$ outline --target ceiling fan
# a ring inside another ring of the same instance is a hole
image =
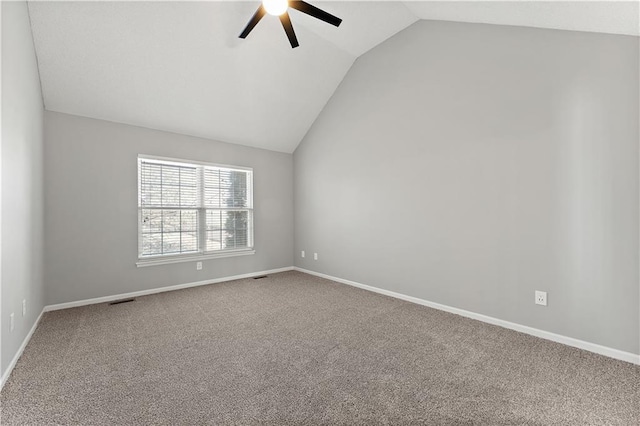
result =
[[[299,44],[295,33],[287,10],[290,7],[337,27],[341,24],[343,20],[301,0],[263,0],[261,4],[242,32],[239,37],[245,39],[266,13],[279,17],[292,47],[297,48]]]

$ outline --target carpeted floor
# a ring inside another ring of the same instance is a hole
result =
[[[2,393],[1,425],[80,424],[88,425],[303,424],[424,424],[537,425],[640,424],[640,367],[490,325],[296,272],[287,272],[259,280],[249,279],[141,297],[131,304],[96,305],[46,313]]]

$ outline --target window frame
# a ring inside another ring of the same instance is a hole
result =
[[[254,209],[253,168],[247,167],[198,161],[142,154],[137,155],[137,221],[138,225],[137,256],[136,267],[142,267],[187,262],[194,262],[211,259],[250,255],[255,254],[254,227]],[[198,171],[199,203],[193,210],[197,210],[198,251],[194,252],[170,254],[142,255],[142,208],[140,204],[141,190],[141,163],[145,160],[155,161],[169,165],[180,166],[201,166]],[[249,207],[211,209],[204,206],[204,192],[202,176],[205,167],[218,168],[248,172],[249,176],[247,187],[249,194],[248,201]],[[206,251],[206,210],[248,210],[250,224],[248,232],[249,247],[211,251]]]

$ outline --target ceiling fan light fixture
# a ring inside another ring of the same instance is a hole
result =
[[[245,39],[253,29],[267,13],[273,15],[278,16],[281,22],[292,48],[297,48],[299,44],[287,10],[290,7],[315,18],[337,27],[341,24],[342,19],[328,13],[302,0],[262,0],[262,4],[258,8],[238,38]]]
[[[262,2],[264,7],[269,14],[274,16],[278,16],[283,14],[288,10],[289,4],[288,0],[263,0]]]

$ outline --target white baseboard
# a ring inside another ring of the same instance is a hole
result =
[[[23,352],[29,342],[39,323],[42,317],[45,310],[43,309],[36,320],[29,332],[25,337],[21,345],[4,373],[1,378],[0,387],[0,391],[1,391],[12,372]]]
[[[612,358],[635,364],[640,365],[640,355],[631,353],[589,342],[530,327],[461,309],[390,291],[352,281],[297,267],[293,267],[294,270],[370,291],[403,300],[477,320],[552,341],[592,352]]]
[[[257,276],[278,273],[293,270],[293,267],[285,267],[283,268],[275,269],[238,275],[182,284],[120,294],[88,299],[45,306],[44,310],[45,312],[83,306],[108,302],[123,299],[137,297],[171,291],[212,284],[241,279],[249,278]]]

